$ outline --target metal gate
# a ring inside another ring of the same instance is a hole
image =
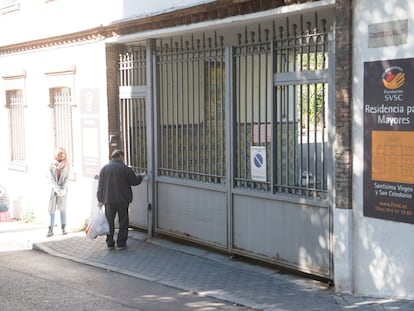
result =
[[[332,211],[328,194],[332,172],[331,146],[328,138],[329,126],[328,92],[330,44],[325,20],[319,20],[316,14],[311,21],[304,22],[302,16],[297,24],[291,24],[287,18],[285,24],[262,30],[260,26],[255,29],[247,29],[238,35],[238,44],[232,51],[233,95],[232,99],[233,111],[233,149],[232,207],[232,252],[254,257],[302,271],[330,278],[332,274]]]
[[[332,169],[331,142],[329,138],[329,61],[331,52],[326,21],[315,15],[308,21],[301,14],[293,24],[288,19],[273,21],[254,26],[248,25],[236,32],[231,31],[219,36],[217,30],[156,40],[151,55],[145,54],[145,59],[153,58],[153,65],[145,70],[154,74],[152,91],[155,99],[149,103],[145,101],[144,89],[127,89],[128,96],[121,96],[120,109],[124,147],[127,151],[129,164],[140,170],[153,170],[155,206],[154,231],[285,266],[298,270],[331,278],[332,268],[332,220],[331,199],[328,195],[331,184]],[[143,55],[135,55],[131,51],[121,56],[120,71],[129,79],[139,76],[139,64],[145,64]],[[148,115],[145,107],[154,109],[154,140],[145,141],[149,122],[140,116]],[[153,167],[147,168],[144,154],[153,154],[140,147],[143,143],[155,151]],[[121,79],[120,93],[125,87]]]
[[[311,28],[311,23],[307,23],[306,28],[294,26],[289,34],[289,24],[284,28],[274,29],[272,38],[267,30],[262,40],[260,27],[256,32],[239,34],[239,45],[235,47],[233,55],[234,71],[234,127],[235,131],[234,148],[236,156],[235,163],[235,187],[253,189],[278,193],[325,199],[327,195],[327,158],[328,138],[327,134],[328,62],[328,41],[324,23],[321,30]],[[252,174],[250,146],[264,146],[267,155],[274,155],[266,159],[266,180],[257,182]]]
[[[127,52],[121,55],[119,59],[119,110],[123,149],[125,153],[125,162],[137,173],[148,173],[148,142],[147,138],[148,132],[147,103],[148,91],[146,86],[147,82],[147,72],[146,68],[147,54],[145,45],[132,45],[127,48]],[[148,228],[148,218],[147,209],[149,200],[148,187],[148,180],[146,177],[140,187],[133,187],[133,194],[134,200],[129,211],[130,217],[130,225],[146,229]]]

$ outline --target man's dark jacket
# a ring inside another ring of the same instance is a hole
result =
[[[132,193],[131,186],[139,185],[142,181],[142,176],[137,176],[131,168],[127,166],[120,160],[116,159],[112,160],[101,169],[99,176],[97,195],[98,202],[106,204],[117,203],[132,203]]]

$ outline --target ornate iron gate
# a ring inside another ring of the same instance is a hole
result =
[[[158,175],[216,184],[225,183],[225,119],[224,106],[225,86],[224,51],[223,42],[218,43],[216,38],[207,38],[203,35],[202,39],[184,41],[181,37],[180,41],[166,43],[160,40],[157,52],[157,102],[158,146]]]
[[[247,25],[241,33],[231,32],[219,37],[215,32],[194,34],[154,40],[151,54],[146,47],[128,47],[128,52],[120,57],[120,111],[123,140],[129,163],[139,171],[154,171],[156,206],[155,231],[283,265],[299,270],[330,277],[332,271],[331,210],[329,198],[332,159],[330,154],[328,92],[330,46],[326,21],[315,15],[305,23],[303,16],[296,17],[297,23],[292,23],[287,19],[256,26]],[[146,102],[148,72],[154,73],[153,88],[154,102]],[[153,167],[147,168],[146,150],[144,146],[155,149]],[[252,160],[255,147],[264,150],[264,162]],[[154,128],[148,128],[147,107],[154,108]],[[294,241],[272,240],[264,237],[289,234]],[[259,179],[253,173],[257,162],[264,168]],[[146,142],[146,131],[154,131],[154,139]],[[145,68],[149,58],[154,60],[152,68]],[[286,224],[292,225],[288,230],[284,229]],[[302,229],[294,231],[295,225]]]
[[[120,93],[119,108],[121,129],[123,146],[126,156],[126,163],[131,166],[138,172],[147,172],[147,138],[146,105],[146,99],[147,93],[146,88],[146,47],[142,45],[136,46],[130,46],[125,54],[121,55],[119,61],[119,85]]]
[[[275,194],[280,193],[325,199],[327,194],[327,184],[328,134],[327,130],[328,50],[327,33],[324,20],[319,30],[317,17],[312,29],[310,24],[290,25],[288,19],[285,27],[273,25],[273,31],[259,29],[238,35],[239,45],[234,49],[235,93],[235,114],[234,118],[235,138],[235,176],[234,183],[235,187],[267,191]],[[254,181],[251,175],[250,146],[263,146],[270,157],[266,158],[267,179],[263,181]]]
[[[147,81],[147,58],[146,45],[132,45],[127,47],[127,52],[119,56],[119,110],[121,138],[123,149],[125,153],[125,160],[126,164],[133,168],[136,173],[148,173],[148,158],[149,154],[148,149],[152,142],[148,143],[148,130],[150,127],[147,115],[147,100],[148,96]],[[141,186],[133,188],[135,199],[129,211],[130,217],[130,225],[146,229],[151,229],[151,220],[149,220],[148,209],[150,202],[148,179],[145,178]]]

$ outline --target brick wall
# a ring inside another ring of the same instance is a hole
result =
[[[108,131],[109,135],[120,135],[120,129],[118,108],[118,90],[119,54],[123,53],[125,47],[122,45],[106,45],[106,62],[107,84],[107,92],[108,120]],[[122,147],[119,145],[117,146],[110,146],[109,154],[111,154],[113,150]],[[109,136],[107,142],[109,144]]]
[[[351,107],[352,95],[352,0],[336,0],[336,4],[335,17],[336,21],[335,36],[335,83],[335,126],[336,130],[335,143],[335,204],[337,208],[352,209],[352,111]]]

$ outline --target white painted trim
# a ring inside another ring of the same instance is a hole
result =
[[[60,66],[60,68],[53,68],[45,70],[45,75],[49,77],[50,76],[55,76],[68,75],[72,75],[76,73],[76,65],[72,64],[72,65],[65,67]]]
[[[22,79],[26,78],[26,70],[19,70],[21,71],[17,71],[14,73],[5,73],[1,75],[4,81],[10,80]]]
[[[200,31],[213,28],[219,25],[222,27],[225,26],[237,26],[237,24],[244,24],[254,22],[259,22],[264,19],[276,16],[279,18],[290,15],[294,13],[299,13],[303,14],[316,8],[327,8],[334,7],[335,3],[335,0],[322,0],[315,2],[308,2],[301,4],[297,4],[279,7],[274,9],[243,15],[241,19],[240,15],[227,18],[193,24],[154,30],[146,31],[123,36],[112,37],[104,41],[107,43],[124,43],[138,41],[142,41],[146,39],[168,36],[179,33],[186,33],[194,31]]]
[[[20,10],[20,1],[16,1],[16,2],[6,6],[0,8],[0,14],[2,15],[16,11]]]

